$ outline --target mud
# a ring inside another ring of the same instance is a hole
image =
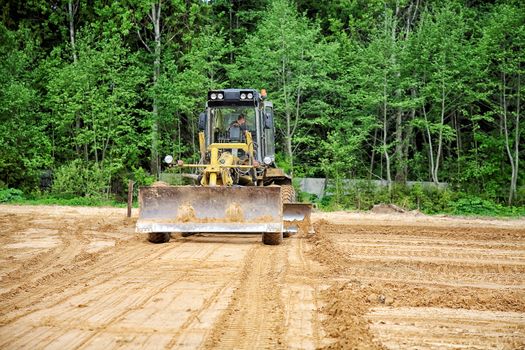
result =
[[[286,239],[280,246],[264,246],[259,235],[195,235],[184,238],[174,234],[170,243],[158,245],[146,242],[146,235],[134,234],[135,216],[127,220],[125,209],[1,205],[0,213],[0,349],[36,348],[76,348],[289,349],[338,348],[377,349],[439,349],[474,348],[517,349],[525,347],[525,220],[488,220],[480,218],[427,217],[419,213],[313,213],[312,220],[317,234],[309,235],[305,231]]]

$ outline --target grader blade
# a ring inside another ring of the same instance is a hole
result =
[[[267,187],[213,187],[191,186],[162,186],[160,187],[142,187],[139,191],[140,214],[136,226],[136,231],[144,233],[157,232],[211,233],[248,233],[281,232],[283,228],[283,214],[279,188]]]
[[[310,220],[312,208],[312,204],[300,203],[283,203],[283,214],[284,228],[285,232],[292,233],[296,233],[300,231],[307,233],[313,233],[314,231]]]

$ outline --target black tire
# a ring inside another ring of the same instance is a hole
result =
[[[164,232],[153,232],[148,234],[148,240],[149,242],[158,244],[159,243],[165,243],[169,242],[170,238],[170,233]]]
[[[290,203],[295,202],[296,198],[295,188],[291,185],[282,185],[281,188],[281,197],[282,203]],[[288,232],[284,232],[282,237],[286,238],[290,237],[290,233]]]
[[[262,236],[262,242],[266,245],[278,245],[282,243],[283,239],[283,233],[281,232],[276,233],[274,232],[270,233],[268,232],[264,232]]]
[[[291,185],[282,185],[281,188],[281,199],[283,203],[290,203],[295,202],[296,198],[296,193],[294,187]]]

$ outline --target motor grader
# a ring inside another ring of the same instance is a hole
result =
[[[164,243],[170,241],[170,233],[180,232],[184,236],[200,233],[262,233],[262,243],[277,246],[287,237],[302,228],[308,230],[311,204],[295,203],[295,193],[290,176],[275,165],[275,136],[273,104],[266,99],[266,92],[253,89],[225,89],[208,91],[206,111],[198,116],[200,161],[196,164],[186,164],[180,160],[174,162],[171,154],[164,158],[170,169],[195,169],[197,174],[186,174],[195,180],[196,184],[188,186],[174,186],[164,185],[139,188],[139,202],[140,212],[136,227],[137,232],[148,233],[148,241],[155,243]]]

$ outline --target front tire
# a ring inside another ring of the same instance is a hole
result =
[[[282,243],[283,239],[283,232],[264,232],[262,236],[262,242],[266,245],[278,245]]]
[[[158,244],[161,243],[165,243],[169,242],[170,238],[170,233],[164,232],[153,232],[148,234],[148,241],[152,243]]]

